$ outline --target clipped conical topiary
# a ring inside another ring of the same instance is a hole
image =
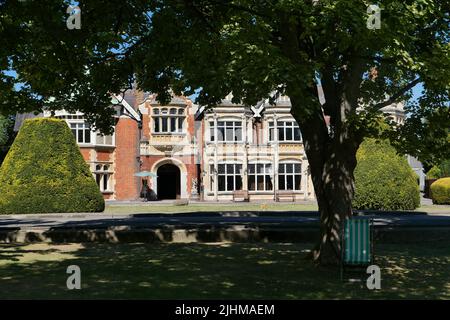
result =
[[[0,214],[50,213],[61,212],[96,212],[103,211],[105,204],[101,193],[87,165],[82,156],[71,131],[64,121],[50,118],[36,118],[25,121],[7,155],[0,169]]]
[[[416,208],[420,205],[420,196],[417,176],[407,162],[406,158],[397,154],[395,149],[385,140],[380,141],[373,139],[367,139],[361,145],[357,153],[357,165],[354,173],[355,179],[355,194],[352,206],[356,209],[389,210],[412,210]]]

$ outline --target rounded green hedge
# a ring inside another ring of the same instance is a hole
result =
[[[87,164],[83,158],[72,134],[66,123],[61,120],[46,118],[36,118],[25,121],[7,155],[0,169],[0,214],[50,213],[61,212],[98,212],[104,210],[105,203],[101,193],[91,173]]]
[[[416,175],[407,162],[405,158],[397,154],[394,148],[390,145],[388,141],[382,140],[368,139],[361,144],[357,154],[357,165],[354,172],[355,182],[355,194],[352,206],[356,209],[379,210],[412,210],[416,208],[420,205],[420,197],[419,188]]]
[[[442,178],[437,180],[431,184],[430,189],[431,187],[431,196],[434,204],[450,204],[450,177],[445,177],[447,178]]]

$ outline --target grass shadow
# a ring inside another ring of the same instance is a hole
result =
[[[187,244],[118,244],[96,243],[55,245],[43,244],[39,247],[14,245],[0,245],[0,298],[47,298],[70,299],[76,298],[91,299],[111,298],[116,299],[130,298],[143,299],[407,299],[450,299],[450,271],[448,267],[450,262],[449,242],[426,245],[383,245],[376,248],[377,262],[382,271],[382,290],[369,292],[364,283],[344,283],[340,281],[337,268],[320,267],[305,259],[305,255],[312,246],[308,244],[255,243]],[[82,290],[68,290],[66,286],[66,268],[73,263],[80,266],[82,274]]]

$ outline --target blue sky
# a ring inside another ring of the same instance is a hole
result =
[[[413,91],[413,95],[412,100],[416,100],[422,95],[423,85],[421,84],[419,84],[415,86],[412,91]]]

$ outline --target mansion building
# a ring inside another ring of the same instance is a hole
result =
[[[135,200],[140,198],[144,183],[156,193],[158,199],[186,199],[212,201],[232,200],[235,190],[243,190],[250,200],[275,200],[278,192],[287,192],[296,200],[314,200],[315,196],[300,129],[290,112],[291,105],[288,96],[279,97],[275,105],[264,105],[259,110],[232,103],[230,95],[214,108],[206,109],[196,105],[186,97],[174,96],[168,105],[162,105],[156,100],[157,96],[130,89],[123,96],[114,96],[117,101],[114,134],[104,136],[92,129],[81,113],[71,114],[60,110],[52,116],[65,120],[72,131],[83,156],[106,200]],[[404,120],[403,106],[391,105],[389,111],[399,122]],[[31,115],[17,115],[15,130],[18,130],[23,120]],[[144,171],[149,172],[150,177],[140,177],[135,175]],[[51,116],[45,112],[42,116]]]

